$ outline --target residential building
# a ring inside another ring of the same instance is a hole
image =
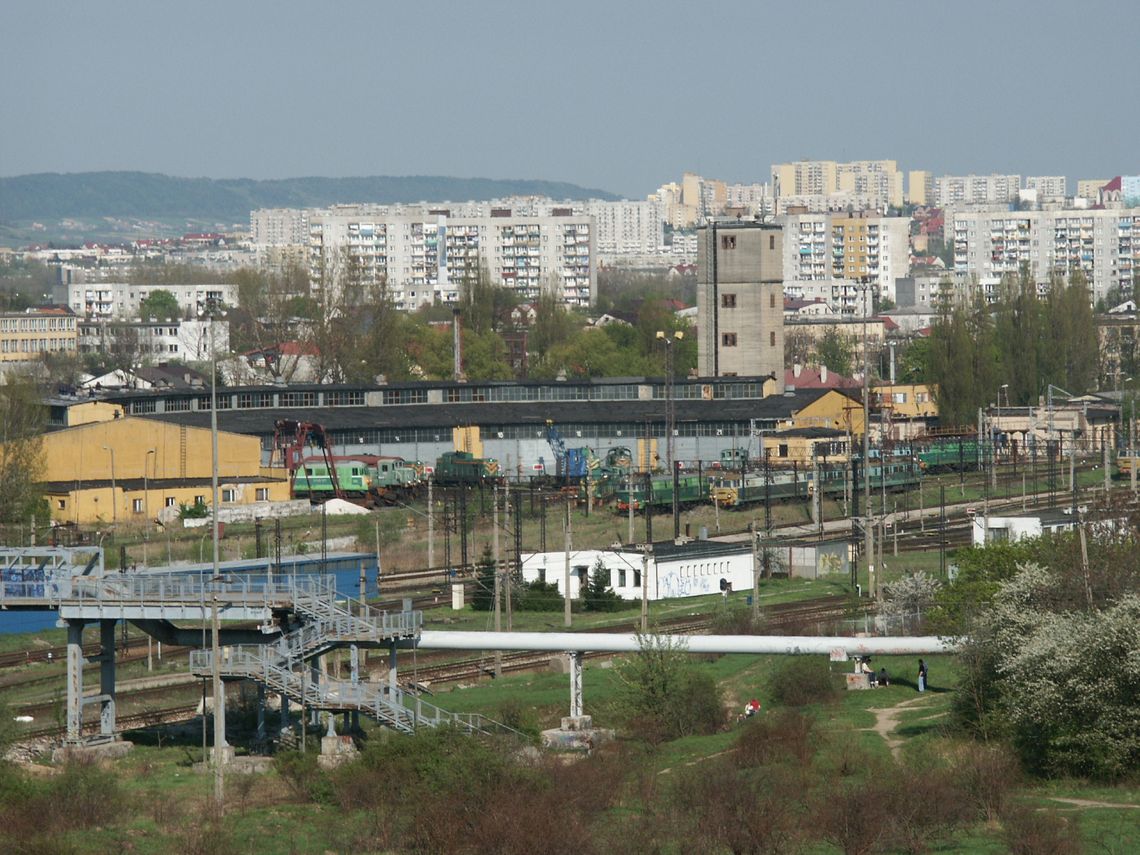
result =
[[[212,321],[195,318],[188,320],[158,321],[118,321],[110,322],[106,319],[86,319],[79,322],[78,351],[82,353],[133,352],[141,361],[208,361],[212,352],[221,355],[229,352],[229,322],[223,319]]]
[[[1109,179],[1082,179],[1077,181],[1077,187],[1076,198],[1083,199],[1095,203],[1099,201],[1099,194],[1102,187],[1109,182]]]
[[[664,252],[665,205],[659,201],[619,201],[613,202],[592,200],[581,206],[581,212],[593,219],[595,234],[595,248],[600,259],[614,256],[647,255]]]
[[[78,347],[77,316],[65,306],[45,306],[24,311],[0,313],[0,363],[26,362],[39,359],[48,354],[75,354]]]
[[[785,232],[783,274],[788,296],[810,300],[821,297],[845,313],[864,311],[853,283],[870,283],[878,294],[894,299],[894,280],[908,273],[910,219],[903,217],[883,217],[873,213],[855,214],[818,213],[786,215],[780,219]],[[805,287],[800,283],[815,283],[816,288]]]
[[[884,209],[889,206],[901,207],[904,201],[904,179],[894,160],[870,160],[838,163],[834,161],[803,161],[773,165],[771,169],[773,195],[784,203],[784,210],[788,199],[803,199],[809,209],[833,209],[828,205],[827,197],[840,197],[851,202],[858,201],[861,207]]]
[[[237,305],[238,290],[236,285],[228,283],[204,284],[138,284],[118,281],[74,283],[61,287],[66,298],[55,302],[65,302],[76,314],[90,318],[114,318],[125,319],[138,318],[141,304],[152,292],[160,290],[169,292],[174,296],[184,317],[194,318],[203,314],[211,303],[227,306]]]
[[[1063,202],[1067,196],[1067,180],[1065,176],[1031,176],[1025,178],[1025,191],[1022,195],[1022,199],[1041,204]]]
[[[549,213],[519,214],[509,208],[492,207],[484,214],[454,216],[449,208],[404,209],[395,214],[382,207],[341,206],[309,213],[309,269],[315,293],[353,271],[367,283],[383,283],[395,307],[409,311],[428,303],[457,303],[463,283],[486,273],[492,282],[515,291],[518,296],[532,300],[544,289],[552,289],[566,305],[590,306],[596,291],[596,257],[594,225],[590,215],[574,214],[571,207],[551,207]]]
[[[971,174],[966,176],[940,176],[934,180],[934,198],[928,202],[941,207],[952,205],[1000,204],[1015,204],[1019,201],[1020,175],[994,175],[984,176]]]
[[[251,235],[251,244],[263,247],[304,246],[308,240],[308,213],[307,209],[289,208],[275,208],[253,210],[250,215]]]
[[[698,344],[698,371],[702,376],[747,375],[774,375],[782,388],[784,347],[783,285],[782,281],[783,231],[779,226],[744,221],[720,223],[714,221],[699,230],[697,289],[699,325]]]
[[[1140,268],[1140,208],[1127,209],[1089,210],[955,212],[947,216],[946,227],[947,240],[954,243],[954,271],[976,277],[985,294],[992,299],[1003,275],[1018,273],[1025,265],[1040,287],[1044,288],[1055,273],[1066,277],[1079,269],[1088,278],[1091,300],[1110,299],[1118,288],[1131,289],[1134,275]]]
[[[934,196],[934,174],[927,170],[912,170],[908,173],[907,202],[921,207],[932,203]]]

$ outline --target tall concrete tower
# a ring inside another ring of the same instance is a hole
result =
[[[784,369],[783,256],[783,235],[781,227],[770,224],[739,222],[711,222],[699,230],[698,253],[698,369],[702,376],[753,376],[774,375],[781,390]]]

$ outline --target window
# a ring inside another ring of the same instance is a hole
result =
[[[769,238],[769,250],[775,250],[775,236],[772,234]]]
[[[132,512],[138,514],[143,513],[143,499],[136,499],[138,498],[132,500]]]
[[[236,495],[236,490],[228,488],[221,491],[221,501],[227,503],[231,503],[235,501]]]
[[[173,497],[166,497],[164,500],[164,507],[174,507],[176,503],[176,499]]]
[[[626,587],[627,571],[623,568],[618,568],[618,582],[617,587],[622,588]]]
[[[205,504],[204,495],[194,495],[194,504],[197,505],[201,504]]]
[[[736,236],[732,235],[726,235],[721,237],[721,249],[728,250],[736,249]]]
[[[776,298],[774,292],[770,294],[770,308],[776,308]]]
[[[770,331],[770,346],[775,348],[776,344],[776,335],[775,331]]]
[[[269,501],[269,488],[256,488],[256,501]]]
[[[722,347],[737,347],[737,333],[722,333]]]
[[[64,510],[66,507],[66,500],[60,498],[57,502],[57,508],[60,510]]]
[[[785,458],[788,456],[788,444],[778,444],[778,457]]]
[[[721,300],[721,308],[736,308],[736,294],[723,294]]]

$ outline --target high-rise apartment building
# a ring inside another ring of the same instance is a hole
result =
[[[934,176],[929,170],[911,170],[908,175],[907,201],[914,205],[925,206],[933,203],[934,196]]]
[[[308,242],[308,213],[306,209],[287,208],[253,210],[250,215],[251,235],[251,244],[262,247],[303,246]]]
[[[907,275],[909,268],[909,241],[910,219],[905,217],[828,213],[786,215],[778,219],[784,229],[783,279],[790,296],[805,297],[809,292],[799,287],[801,283],[831,283],[832,292],[828,302],[846,312],[860,311],[855,283],[870,283],[876,292],[894,299],[894,280]],[[812,297],[818,296],[818,285],[810,290]]]
[[[1054,273],[1066,277],[1078,269],[1088,278],[1091,300],[1107,299],[1116,288],[1130,289],[1135,273],[1140,270],[1140,208],[1112,210],[1089,210],[954,212],[946,221],[946,239],[954,244],[954,271],[975,276],[986,294],[993,295],[1002,277],[1019,273],[1026,266],[1036,282],[1043,286]]]
[[[968,175],[966,176],[941,176],[935,179],[933,204],[942,207],[959,204],[1010,204],[1019,202],[1020,175]]]
[[[664,248],[665,205],[661,201],[590,201],[580,206],[582,212],[593,219],[595,234],[595,247],[599,256],[614,256],[629,255],[644,256],[662,252]],[[579,206],[575,205],[576,213]]]
[[[782,388],[784,352],[782,271],[783,233],[779,226],[757,223],[712,221],[698,231],[698,371],[703,376],[748,375],[774,375]]]
[[[904,201],[904,179],[894,160],[869,160],[845,162],[825,161],[803,161],[773,165],[771,169],[773,194],[780,200],[792,199],[810,209],[826,210],[832,206],[825,201],[828,197],[841,196],[862,207],[883,208],[888,206],[901,207]]]
[[[1025,178],[1025,190],[1032,191],[1037,204],[1063,201],[1067,195],[1067,180],[1065,176],[1030,176]]]
[[[543,290],[553,291],[568,306],[589,306],[596,291],[595,238],[592,217],[555,205],[546,213],[517,214],[510,208],[490,207],[485,214],[454,216],[449,208],[402,209],[399,214],[382,207],[340,206],[325,211],[309,211],[309,269],[314,289],[334,288],[350,273],[370,283],[384,283],[395,307],[409,311],[429,303],[457,303],[463,284],[486,272],[492,282],[515,291],[521,298],[534,299]]]
[[[1082,179],[1077,182],[1076,197],[1087,200],[1094,203],[1099,200],[1100,189],[1109,182],[1109,179]]]

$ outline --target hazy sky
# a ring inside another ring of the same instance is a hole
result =
[[[1140,2],[1029,2],[686,2],[390,2],[229,0],[225,2],[3,0],[0,10],[0,72],[5,98],[0,136],[0,174],[126,169],[212,177],[274,177],[426,174],[564,180],[640,198],[686,170],[732,181],[768,181],[770,163],[803,158],[852,159],[895,158],[903,169],[925,168],[939,173],[1010,172],[1096,178],[1140,172]]]

